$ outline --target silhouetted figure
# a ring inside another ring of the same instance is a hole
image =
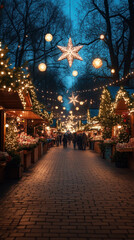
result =
[[[67,138],[64,134],[63,141],[63,147],[66,148],[67,148]]]
[[[73,146],[75,150],[76,148],[77,138],[77,134],[75,133],[74,132],[73,139]]]

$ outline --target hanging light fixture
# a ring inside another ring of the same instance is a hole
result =
[[[99,58],[95,58],[92,63],[93,67],[97,69],[101,67],[103,64],[102,60]]]
[[[45,39],[47,42],[51,42],[53,39],[53,38],[52,34],[48,33],[45,35]]]
[[[105,35],[103,34],[101,34],[100,37],[101,40],[104,40],[105,39]]]
[[[46,71],[46,69],[47,67],[45,63],[41,63],[38,65],[38,69],[42,72]]]
[[[74,70],[72,73],[72,74],[74,77],[78,76],[78,71]]]
[[[85,103],[82,101],[81,100],[80,105],[83,105]]]
[[[115,73],[115,69],[112,68],[111,71],[112,75],[113,74]]]
[[[57,98],[59,102],[60,101],[61,102],[63,98],[62,97],[60,94]]]

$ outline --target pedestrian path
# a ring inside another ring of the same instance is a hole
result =
[[[48,153],[28,171],[20,181],[7,190],[6,194],[2,195],[0,202],[0,240],[76,240],[122,240],[134,240],[134,173],[127,169],[118,169],[108,163],[93,152],[88,150],[85,151],[73,150],[72,145],[65,149],[59,147],[50,149]]]

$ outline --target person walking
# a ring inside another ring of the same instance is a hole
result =
[[[76,148],[77,138],[77,134],[75,133],[74,132],[73,139],[73,143],[74,151]]]
[[[64,134],[63,141],[63,147],[66,148],[67,148],[67,138]]]
[[[83,133],[82,136],[82,149],[85,150],[86,150],[87,142],[87,137],[85,133]]]

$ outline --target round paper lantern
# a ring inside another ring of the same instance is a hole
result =
[[[103,64],[102,60],[99,58],[95,58],[92,63],[93,67],[97,69],[101,67]]]
[[[78,76],[78,71],[74,70],[72,73],[72,74],[74,77]]]
[[[115,73],[115,69],[111,69],[111,73],[114,74]]]
[[[81,100],[80,105],[83,105],[85,103],[82,101]]]
[[[38,65],[38,69],[42,72],[46,71],[46,69],[47,67],[45,63],[41,63]]]
[[[105,36],[104,34],[101,34],[100,37],[101,40],[104,40]]]
[[[59,102],[60,101],[61,103],[62,99],[62,96],[60,94],[57,98]]]
[[[47,42],[51,42],[53,38],[52,34],[48,33],[45,35],[45,39]]]

